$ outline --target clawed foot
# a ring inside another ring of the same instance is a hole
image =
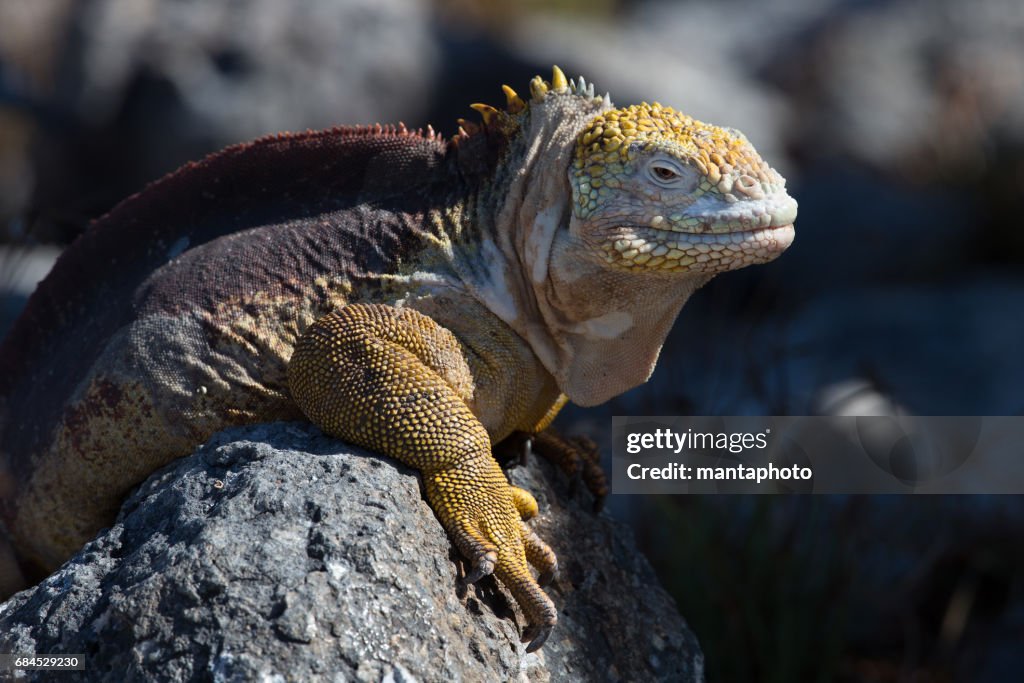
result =
[[[531,652],[542,646],[557,621],[555,606],[540,586],[551,582],[557,573],[557,560],[553,551],[524,521],[537,513],[537,501],[525,490],[508,484],[497,463],[491,460],[493,471],[484,476],[445,472],[430,479],[426,487],[428,498],[462,555],[470,559],[471,567],[464,580],[469,585],[492,573],[507,588],[522,610],[529,624],[524,633],[524,641],[530,641],[526,651]],[[530,566],[536,569],[539,576],[535,579]]]
[[[538,514],[538,503],[527,490],[509,484],[493,460],[496,472],[489,472],[485,486],[479,473],[463,477],[454,472],[441,473],[428,488],[428,496],[463,556],[470,558],[472,568],[464,579],[469,585],[492,573],[510,591],[528,619],[522,638],[528,652],[536,651],[546,642],[557,619],[554,605],[541,588],[551,583],[558,571],[557,558],[551,549],[525,521]],[[594,510],[599,511],[607,494],[607,484],[595,442],[583,437],[563,438],[549,429],[534,435],[518,431],[493,449],[496,456],[525,463],[533,451],[557,465],[570,479],[573,493],[581,480],[594,497]],[[536,579],[531,572],[530,565],[537,571]],[[462,486],[462,480],[475,483]]]

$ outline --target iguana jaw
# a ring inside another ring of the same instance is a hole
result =
[[[783,193],[748,206],[726,205],[710,207],[711,201],[700,201],[669,219],[658,212],[644,223],[618,225],[613,218],[608,226],[592,221],[574,228],[613,267],[637,271],[676,273],[717,273],[771,261],[791,245],[795,236],[796,201]]]

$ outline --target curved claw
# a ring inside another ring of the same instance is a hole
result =
[[[493,573],[498,559],[497,552],[491,551],[479,556],[475,559],[473,569],[466,576],[464,580],[466,584],[472,584]]]
[[[492,452],[495,458],[506,468],[522,467],[527,465],[533,452],[532,442],[533,434],[522,431],[516,431],[492,447]]]
[[[520,453],[520,465],[524,467],[527,466],[532,455],[533,450],[532,446],[533,442],[532,436],[528,436],[522,445],[522,449]]]
[[[520,641],[529,643],[526,648],[526,652],[530,653],[535,651],[542,647],[548,638],[552,630],[553,625],[530,624],[524,630]]]

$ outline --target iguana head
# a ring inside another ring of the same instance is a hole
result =
[[[679,274],[716,273],[774,259],[793,241],[797,203],[784,191],[785,180],[762,160],[742,132],[701,123],[666,106],[645,104],[607,111],[593,119],[578,137],[569,176],[573,198],[574,231],[612,267]]]
[[[503,155],[490,183],[497,200],[493,230],[485,230],[486,269],[471,268],[471,287],[488,307],[524,337],[570,399],[581,405],[598,404],[647,380],[666,337],[686,298],[717,273],[773,260],[793,241],[796,203],[785,191],[785,180],[761,158],[741,132],[702,123],[658,103],[615,108],[608,95],[600,98],[584,80],[568,81],[556,66],[550,82],[537,77],[530,83],[530,98],[522,99],[506,85],[507,111],[477,104],[490,140],[497,138]],[[458,138],[473,138],[462,129]]]

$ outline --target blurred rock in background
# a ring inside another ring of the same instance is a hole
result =
[[[53,253],[15,251],[10,245],[65,244],[117,201],[184,162],[237,141],[280,130],[402,120],[451,133],[472,102],[500,102],[502,82],[518,88],[554,63],[610,92],[618,105],[655,99],[702,119],[738,127],[785,176],[800,205],[797,241],[779,262],[719,277],[687,304],[651,382],[598,409],[565,411],[562,426],[608,440],[612,414],[801,414],[822,409],[822,396],[856,383],[918,414],[1020,414],[1024,409],[1022,300],[1024,289],[1024,7],[1020,0],[793,0],[778,3],[615,0],[505,3],[475,0],[8,0],[0,4],[0,240],[9,246],[0,258],[0,334]],[[1024,534],[1020,500],[962,499],[777,500],[612,498],[611,508],[632,520],[706,649],[711,681],[1011,680],[1024,665],[1014,642],[1024,638],[1024,563],[1017,549]]]
[[[64,37],[72,0],[41,0],[37,2],[14,2],[0,3],[0,73],[0,221],[0,242],[6,234],[20,235],[24,228],[21,221],[33,189],[35,175],[31,155],[33,141],[46,116],[39,103],[53,94],[57,63],[64,49]]]
[[[35,170],[30,211],[34,233],[40,240],[65,240],[81,231],[84,223],[132,192],[185,162],[232,143],[283,130],[329,127],[344,122],[371,122],[386,118],[418,120],[427,112],[440,58],[437,36],[431,28],[429,6],[416,0],[305,0],[301,2],[205,0],[88,0],[65,4],[53,12],[48,43],[62,46],[44,78],[50,87],[22,94],[51,115],[36,126],[32,163]]]

